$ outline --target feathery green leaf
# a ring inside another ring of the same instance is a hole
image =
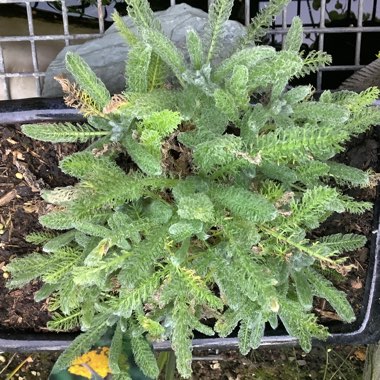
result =
[[[206,63],[207,62],[208,64],[216,53],[217,43],[218,45],[218,40],[221,36],[223,24],[229,19],[232,10],[233,2],[232,0],[214,0],[211,4],[209,10],[208,25],[210,36],[209,40],[209,44]]]
[[[293,52],[298,52],[300,48],[303,41],[303,30],[302,21],[300,17],[297,16],[293,18],[292,23],[285,38],[284,45],[283,49],[286,50],[295,51]]]
[[[52,124],[48,123],[40,124],[31,124],[23,125],[22,128],[23,133],[32,138],[43,141],[56,143],[61,142],[85,142],[93,138],[110,135],[110,131],[104,131],[96,130],[88,124],[76,125],[68,122],[66,123],[58,123]]]
[[[99,111],[103,111],[103,108],[110,102],[111,97],[109,92],[103,83],[96,75],[85,61],[78,55],[69,51],[66,55],[66,67],[69,72],[73,75],[76,82],[81,88],[88,93],[91,98],[95,103]]]

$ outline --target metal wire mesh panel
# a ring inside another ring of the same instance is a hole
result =
[[[331,1],[327,0],[309,1],[296,0],[292,2],[277,20],[273,29],[269,32],[273,36],[284,35],[287,31],[292,17],[296,14],[301,17],[305,25],[304,30],[305,37],[314,34],[314,42],[311,46],[315,49],[326,51],[334,57],[331,65],[322,69],[317,73],[316,88],[320,90],[327,87],[334,89],[334,85],[325,83],[334,78],[338,78],[335,84],[341,82],[349,73],[357,70],[376,59],[376,54],[380,49],[380,3],[376,0],[341,0]],[[304,6],[304,11],[302,14],[302,3]],[[366,42],[364,47],[363,40]]]
[[[333,52],[333,64],[321,70],[313,80],[318,91],[324,88],[332,88],[347,75],[369,63],[369,59],[363,57],[364,51],[371,55],[374,61],[375,57],[372,51],[380,51],[380,1],[376,0],[293,0],[280,16],[276,18],[268,35],[272,37],[265,42],[277,45],[281,45],[283,38],[289,27],[292,17],[299,15],[303,20],[305,27],[305,49],[329,50]],[[54,59],[54,48],[48,48],[54,43],[61,43],[62,47],[77,43],[82,40],[96,38],[102,35],[105,29],[104,14],[105,7],[101,5],[103,0],[97,0],[97,29],[89,31],[73,28],[69,17],[68,4],[69,0],[63,0],[59,1],[61,11],[56,22],[61,24],[62,30],[54,33],[38,32],[33,8],[35,3],[29,0],[24,0],[26,27],[24,33],[20,33],[11,26],[4,32],[1,24],[4,20],[0,11],[0,100],[31,96],[24,85],[28,81],[28,88],[33,87],[34,96],[40,96],[43,81],[50,54]],[[268,4],[268,0],[263,1],[245,0],[235,0],[241,9],[239,20],[247,25],[254,14]],[[16,52],[18,48],[24,50],[23,57],[27,48],[30,58],[29,64],[22,62],[25,58],[20,58],[16,64],[11,64],[7,55],[10,51]],[[200,6],[209,6],[212,0],[199,1],[195,0],[188,0],[189,5]],[[16,0],[0,0],[0,6],[5,7],[9,4],[21,4]],[[170,6],[183,1],[167,0],[160,3]],[[38,3],[48,3],[47,0],[42,0]],[[47,49],[39,48],[46,44]],[[368,45],[372,50],[368,53]],[[345,45],[345,52],[341,50]],[[331,78],[337,79],[335,83]],[[330,87],[326,84],[330,81]]]
[[[32,8],[32,2],[29,0],[24,0],[22,4],[25,4],[27,29],[24,33],[18,33],[20,26],[16,25],[4,34],[4,27],[2,36],[0,33],[0,99],[9,99],[13,97],[10,91],[10,80],[23,80],[31,79],[34,83],[36,96],[40,96],[41,92],[41,79],[46,73],[42,70],[40,62],[45,58],[41,55],[49,49],[37,49],[37,45],[46,42],[61,41],[63,46],[69,46],[73,41],[100,37],[104,32],[104,20],[103,9],[101,0],[97,0],[98,17],[98,29],[90,33],[79,33],[71,32],[69,23],[68,10],[65,0],[60,0],[61,10],[61,20],[55,20],[62,23],[62,30],[56,34],[41,34],[36,32],[34,16]],[[24,68],[17,70],[14,66],[20,67],[23,62],[16,62],[25,59],[25,49],[30,49],[31,65],[25,64]],[[0,0],[0,4],[10,4],[19,3],[17,0]],[[18,88],[19,93],[17,97],[23,97],[23,85]],[[19,49],[24,50],[24,54],[16,55]],[[10,53],[8,58],[5,53],[6,49]],[[5,24],[5,18],[3,18],[1,23]],[[41,0],[38,2],[47,2],[47,0]],[[12,63],[10,57],[14,57]],[[48,47],[52,47],[51,43]]]

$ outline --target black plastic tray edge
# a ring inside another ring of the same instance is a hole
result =
[[[375,209],[374,228],[372,237],[368,269],[362,310],[358,320],[362,322],[352,331],[331,334],[326,342],[314,340],[313,345],[327,344],[331,345],[342,344],[368,344],[380,341],[380,251],[379,216],[380,203],[376,202]],[[66,107],[61,98],[34,98],[10,101],[0,101],[0,124],[15,124],[45,122],[83,121],[83,117],[75,110]],[[24,352],[35,351],[60,351],[68,347],[76,335],[64,333],[42,333],[28,334],[4,332],[0,332],[0,350]],[[238,348],[238,338],[211,338],[193,339],[192,344],[194,349],[200,349],[204,350],[211,349],[215,350],[234,349]],[[261,341],[261,347],[294,346],[298,344],[298,339],[285,334],[281,335],[265,336]],[[170,342],[159,342],[153,344],[154,349],[158,351],[171,350]],[[379,99],[375,104],[380,105]]]

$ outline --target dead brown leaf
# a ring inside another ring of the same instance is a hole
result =
[[[350,284],[353,289],[361,289],[363,288],[363,284],[361,280],[358,278],[355,280],[351,280]]]
[[[315,308],[315,311],[319,313],[321,317],[326,318],[332,320],[334,320],[341,321],[342,319],[334,312],[329,311]]]
[[[38,203],[37,204],[32,201],[31,201],[23,204],[23,208],[26,213],[38,213],[40,211],[40,207]]]
[[[366,360],[366,349],[364,348],[357,348],[359,349],[355,350],[353,354],[355,358],[363,362],[367,361]]]

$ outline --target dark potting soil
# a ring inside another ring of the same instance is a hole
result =
[[[334,379],[359,380],[363,379],[364,364],[366,359],[366,346],[336,346],[332,347],[315,347],[307,355],[300,349],[291,347],[273,348],[260,348],[245,356],[233,351],[222,352],[208,351],[195,351],[192,365],[193,373],[191,379],[196,380],[249,380],[253,379],[262,380],[309,380]],[[22,380],[47,380],[52,367],[60,352],[35,352],[30,353],[0,353],[0,376],[7,377],[21,364],[23,364],[16,373],[15,379]],[[56,380],[79,380],[66,374],[62,375]],[[181,379],[176,372],[174,379]],[[165,380],[164,373],[158,379]]]
[[[34,281],[20,289],[10,290],[4,287],[9,274],[1,270],[12,258],[18,257],[40,249],[24,240],[29,233],[39,231],[41,227],[38,222],[38,216],[46,212],[48,207],[40,197],[40,190],[44,188],[53,188],[59,186],[73,185],[74,180],[62,173],[58,166],[59,160],[72,153],[78,148],[73,144],[53,144],[38,142],[27,137],[23,134],[18,126],[5,127],[0,125],[0,136],[1,140],[0,149],[0,269],[0,329],[11,329],[37,331],[43,330],[49,318],[46,302],[35,303],[33,298],[40,285],[39,281]]]
[[[344,233],[353,233],[365,235],[367,238],[367,242],[366,246],[357,250],[343,254],[347,259],[341,269],[338,273],[333,270],[326,269],[325,275],[340,289],[346,293],[349,301],[358,316],[361,309],[370,249],[370,244],[374,228],[374,213],[372,209],[363,214],[357,215],[348,213],[334,214],[312,234],[316,237],[329,234]],[[380,127],[373,127],[370,131],[354,139],[348,143],[344,152],[336,156],[334,160],[357,168],[363,170],[370,170],[375,173],[379,173],[379,139]],[[363,188],[348,188],[344,189],[344,193],[358,200],[366,201],[374,203],[377,195],[377,184],[375,180],[371,187]],[[316,298],[314,304],[314,310],[319,317],[321,322],[336,320],[340,320],[329,304],[323,299]]]
[[[41,189],[72,185],[75,181],[62,173],[58,167],[58,162],[64,157],[78,150],[78,146],[74,144],[54,144],[38,142],[23,135],[18,126],[0,126],[1,143],[0,148],[0,268],[0,330],[46,331],[45,327],[49,317],[47,302],[34,303],[33,296],[41,285],[39,281],[34,281],[21,289],[9,290],[4,285],[9,274],[1,270],[12,258],[30,253],[40,248],[26,242],[24,238],[27,234],[39,230],[38,216],[47,212],[49,207],[42,200],[39,194]],[[357,313],[359,312],[364,289],[369,251],[369,244],[368,246],[345,255],[349,257],[345,265],[352,270],[337,275],[334,271],[326,269],[332,281],[347,294],[350,302]],[[375,172],[378,168],[378,131],[375,127],[373,130],[348,144],[346,151],[338,156],[337,160],[365,170],[372,168]],[[369,211],[363,215],[341,214],[334,215],[314,234],[347,233],[357,233],[366,235],[370,241],[373,228],[373,213]],[[315,311],[323,322],[339,319],[335,313],[324,300],[317,299],[315,303]],[[364,189],[346,189],[346,193],[358,199],[374,202],[376,195],[376,186]]]

